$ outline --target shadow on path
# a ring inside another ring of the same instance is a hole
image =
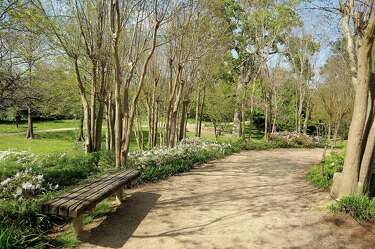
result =
[[[132,235],[137,228],[150,211],[155,205],[160,196],[159,194],[147,192],[138,192],[133,194],[123,202],[121,206],[117,208],[117,210],[111,214],[97,227],[92,229],[90,234],[85,241],[91,244],[104,247],[117,248],[123,247],[124,245]]]

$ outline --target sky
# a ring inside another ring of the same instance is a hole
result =
[[[339,13],[333,13],[317,9],[318,6],[322,6],[337,7],[338,0],[313,0],[311,4],[305,3],[298,8],[298,11],[304,23],[304,32],[311,34],[316,40],[320,42],[321,48],[319,52],[316,56],[316,63],[318,67],[322,67],[330,55],[330,44],[338,38],[342,36],[341,29],[341,19]]]

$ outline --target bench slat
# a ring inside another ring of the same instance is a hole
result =
[[[116,182],[117,182],[122,186],[126,184],[127,176],[134,171],[125,171],[127,172],[123,172],[123,174],[117,175],[109,180],[108,180],[104,182],[99,185],[87,190],[84,194],[80,195],[72,201],[65,203],[59,207],[59,215],[62,216],[73,217],[77,216],[75,215],[72,216],[72,212],[75,208],[77,206],[81,203],[86,201],[90,199],[90,197],[98,193],[110,191],[113,187],[112,184]],[[97,204],[95,203],[94,207]],[[101,201],[100,199],[98,202]]]
[[[87,191],[87,188],[90,188],[96,184],[101,183],[99,182],[104,181],[108,178],[114,177],[112,176],[108,174],[107,174],[95,180],[83,185],[77,187],[70,191],[66,194],[60,196],[46,203],[42,206],[42,209],[44,213],[58,215],[58,210],[59,206],[75,198],[81,194]],[[122,172],[118,172],[114,175],[120,174]]]
[[[52,200],[46,203],[42,207],[42,209],[45,214],[51,214],[66,217],[74,218],[78,216],[82,213],[96,206],[96,204],[115,193],[125,185],[135,179],[141,173],[136,169],[129,170],[124,170],[111,174],[105,175],[91,182],[75,188],[71,191]]]
[[[93,185],[88,186],[87,188],[83,189],[81,193],[73,198],[59,205],[58,208],[57,215],[62,216],[69,216],[69,208],[77,203],[81,202],[81,201],[97,191],[99,191],[109,184],[114,180],[120,179],[118,177],[129,174],[128,173],[128,171],[122,171],[118,174],[115,174],[109,177],[104,178],[100,181],[98,182]]]
[[[88,199],[82,202],[78,205],[73,208],[75,209],[69,209],[69,213],[70,217],[76,217],[80,214],[95,207],[97,203],[98,203],[102,200],[114,194],[122,188],[124,184],[131,181],[137,177],[141,174],[137,171],[135,171],[128,175],[121,183],[119,182],[114,183],[111,187],[108,187],[105,191],[99,192]]]
[[[75,198],[81,194],[87,191],[87,188],[91,188],[97,184],[99,184],[99,183],[115,176],[122,173],[122,171],[120,171],[113,175],[107,174],[88,183],[77,187],[70,191],[66,194],[60,196],[46,203],[42,206],[42,209],[44,213],[49,214],[58,215],[59,209],[58,211],[59,206]]]

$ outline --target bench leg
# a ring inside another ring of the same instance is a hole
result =
[[[116,194],[116,201],[121,204],[123,200],[124,196],[124,192],[122,188],[121,190],[119,190]]]
[[[74,217],[72,224],[73,222],[73,227],[76,234],[79,235],[83,230],[83,215],[80,215],[75,218]]]

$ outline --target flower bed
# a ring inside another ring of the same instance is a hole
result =
[[[221,144],[213,142],[208,142],[195,138],[190,138],[182,141],[178,146],[171,148],[161,147],[146,151],[133,152],[129,156],[130,164],[137,167],[141,167],[143,169],[141,175],[138,179],[138,183],[151,182],[166,178],[169,176],[188,171],[197,163],[202,163],[214,159],[220,158],[232,153],[236,150],[232,145],[225,143]]]

